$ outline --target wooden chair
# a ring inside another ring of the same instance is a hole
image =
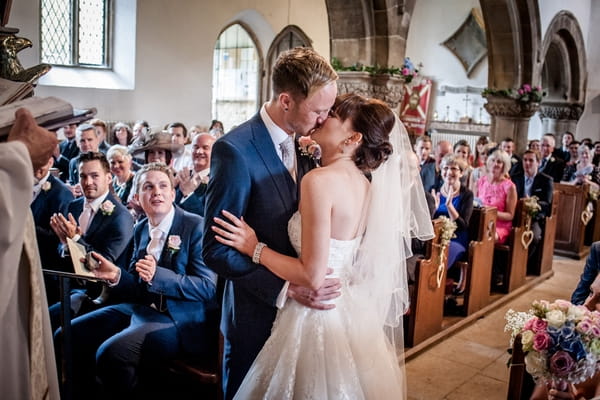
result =
[[[539,276],[553,269],[552,266],[554,249],[557,226],[557,217],[560,194],[559,190],[553,190],[553,201],[551,207],[551,211],[550,215],[546,217],[541,241],[539,245],[541,250],[540,255],[539,262],[534,264],[532,270],[528,270],[528,273]]]
[[[490,302],[490,286],[493,258],[495,238],[495,225],[497,217],[497,209],[493,207],[474,208],[471,218],[469,226],[471,240],[469,246],[468,263],[465,292],[464,290],[463,315],[469,315],[481,309]]]
[[[527,271],[527,265],[528,249],[523,241],[523,235],[526,230],[526,222],[527,218],[524,203],[525,199],[520,199],[517,204],[513,221],[513,227],[506,244],[495,244],[494,259],[494,268],[503,272],[503,281],[499,290],[505,293],[511,292],[525,283]]]
[[[405,343],[408,347],[414,346],[442,330],[443,311],[445,288],[447,265],[448,247],[445,247],[444,264],[440,267],[441,241],[440,234],[442,227],[442,221],[437,219],[433,221],[435,237],[428,244],[427,258],[418,261],[415,274],[415,284],[411,296],[411,305],[409,314],[405,319],[406,324]]]
[[[580,186],[556,183],[554,185],[555,190],[559,192],[559,197],[557,203],[561,215],[557,222],[554,253],[558,255],[564,256],[576,259],[580,259],[586,255],[588,250],[584,248],[584,243],[585,225],[582,219],[582,213],[584,212],[588,202],[589,185],[585,184]]]

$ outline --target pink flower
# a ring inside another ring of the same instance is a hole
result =
[[[590,320],[586,318],[579,323],[577,324],[576,329],[580,332],[586,334],[588,334],[590,331],[592,327],[591,321]]]
[[[410,70],[409,69],[405,67],[405,68],[402,69],[402,75],[406,76],[410,74]]]
[[[551,337],[549,336],[547,332],[543,331],[545,332],[540,332],[536,333],[533,339],[533,348],[537,351],[541,351],[545,350],[551,345],[552,341]]]
[[[522,87],[525,92],[527,93],[531,92],[532,89],[530,84],[524,84]]]
[[[597,325],[592,325],[590,332],[596,337],[600,337],[600,327]]]
[[[181,240],[180,236],[176,235],[170,235],[168,238],[168,248],[171,252],[175,252],[179,250],[180,250]]]
[[[570,372],[574,370],[576,366],[575,362],[568,352],[562,351],[558,351],[552,355],[549,361],[549,366],[550,372],[559,377],[567,376]]]
[[[519,95],[523,95],[524,93],[523,89],[518,89],[518,93]]]
[[[533,321],[531,329],[536,333],[541,332],[545,332],[547,328],[548,324],[545,320],[539,318],[535,318]]]
[[[542,90],[540,86],[536,86],[535,89],[535,90],[539,92],[540,91]]]
[[[103,202],[100,207],[101,210],[104,215],[111,215],[114,210],[115,206],[110,200],[107,200]]]

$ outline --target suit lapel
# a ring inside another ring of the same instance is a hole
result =
[[[174,270],[173,262],[175,258],[176,254],[169,249],[169,237],[173,235],[181,236],[181,232],[180,227],[183,222],[183,212],[179,208],[175,207],[175,214],[170,228],[167,234],[161,255],[158,265],[162,267]]]

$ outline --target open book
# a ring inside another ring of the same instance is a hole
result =
[[[1,78],[0,79],[0,106],[2,106],[25,98],[33,94],[34,87],[31,83],[25,82],[17,82]]]
[[[15,120],[15,114],[16,110],[22,107],[26,108],[31,112],[37,123],[41,126],[51,130],[56,129],[71,123],[77,123],[91,119],[97,113],[95,108],[84,110],[74,109],[71,104],[61,99],[54,97],[32,97],[12,103],[0,107],[0,141],[5,136],[7,136]]]

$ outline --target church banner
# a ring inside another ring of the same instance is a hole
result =
[[[425,133],[430,97],[432,85],[432,81],[428,79],[421,79],[419,83],[404,85],[404,91],[402,101],[400,107],[400,118],[410,135],[421,135]]]

